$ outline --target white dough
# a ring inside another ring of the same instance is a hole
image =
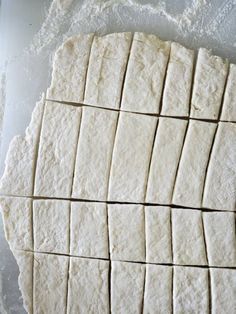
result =
[[[92,43],[93,38],[93,34],[83,35],[85,34],[79,34],[68,39],[59,47],[55,54],[53,62],[53,68],[51,85],[48,90],[47,94],[47,98],[53,100],[79,103],[83,102],[85,85],[86,76],[90,51]]]
[[[230,64],[229,73],[228,77],[225,91],[224,96],[224,100],[222,109],[221,120],[232,121],[236,122],[236,64]]]
[[[185,134],[187,125],[187,121],[169,118],[159,118],[156,137],[154,145],[148,180],[146,198],[146,202],[150,203],[165,204],[171,204],[172,197],[176,173],[182,149]]]
[[[163,95],[163,102],[161,114],[169,116],[180,116],[185,117],[189,115],[190,103],[190,97],[192,82],[193,67],[194,57],[194,51],[186,48],[175,42],[171,43],[170,57],[167,69],[165,84]]]
[[[108,237],[107,214],[107,207],[105,203],[79,202],[71,202],[71,237],[70,254],[79,256],[99,258],[108,258]]]
[[[68,287],[68,301],[67,314],[75,314],[79,313],[84,314],[88,313],[91,314],[104,314],[109,313],[109,262],[107,261],[87,259],[75,258],[70,258],[70,269]],[[63,313],[61,311],[57,313]]]
[[[191,104],[191,111],[190,115],[192,118],[209,119],[216,119],[218,118],[222,100],[228,69],[228,61],[221,58],[217,56],[212,55],[211,51],[200,47],[198,54],[197,63],[196,65]]]
[[[155,130],[157,122],[157,118],[143,115],[121,112],[118,121],[118,127],[114,146],[110,177],[108,199],[109,201],[140,202],[144,202],[150,161]]]
[[[164,83],[166,68],[169,56],[170,46],[170,42],[164,42],[154,35],[151,35],[143,33],[135,33],[134,36],[132,45],[124,84],[124,88],[121,108],[128,111],[150,113],[159,113],[161,97]]]
[[[107,201],[108,184],[111,161],[118,116],[118,112],[94,108],[84,107],[82,113],[81,127],[80,132],[77,152],[72,197],[74,198]]]
[[[149,263],[172,263],[171,234],[171,211],[170,207],[156,206],[146,206],[145,208],[146,244],[146,261]]]
[[[35,195],[40,196],[68,198],[71,196],[72,182],[75,160],[81,113],[81,108],[71,106],[59,103],[47,102],[45,106],[45,111],[43,119],[42,129],[37,163],[35,185]]]
[[[204,241],[204,236],[202,218],[202,212],[198,210],[184,209],[176,209],[172,208],[172,228],[173,256],[173,260],[174,264],[185,265],[207,265],[206,252]]]
[[[122,87],[131,43],[132,35],[131,33],[113,33],[101,37],[95,36],[93,42],[89,62],[86,84],[84,104],[95,106],[119,109],[120,104]]]
[[[33,202],[33,215],[34,243],[34,250],[38,252],[48,252],[64,254],[69,254],[69,239],[70,217],[70,202],[61,200],[37,200]]]
[[[236,267],[236,241],[235,218],[235,214],[228,212],[204,212],[203,217],[205,232],[206,242],[209,264],[211,266],[232,267]]]
[[[144,209],[142,205],[126,204],[127,205],[115,204],[110,205],[108,207],[108,215],[110,251],[112,261],[113,260],[134,261],[138,261],[145,262],[145,230],[144,213]]]
[[[214,123],[190,120],[185,141],[181,157],[174,190],[173,199],[173,204],[189,207],[201,208],[203,190],[204,186],[206,170],[210,156],[210,153],[217,125]]]

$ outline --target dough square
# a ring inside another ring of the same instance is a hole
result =
[[[34,223],[33,227],[34,231],[34,250],[40,252],[48,252],[64,254],[69,254],[69,237],[70,215],[70,202],[61,200],[35,200],[33,203],[33,219]]]
[[[236,64],[230,64],[228,78],[227,77],[227,82],[224,94],[224,101],[222,107],[222,108],[221,120],[236,122]]]
[[[131,204],[127,205],[113,204],[108,206],[108,220],[109,236],[110,248],[111,260],[138,261],[145,262],[145,230],[144,211],[144,207],[141,205],[135,205]]]
[[[109,258],[108,245],[108,238],[107,215],[107,205],[104,203],[82,202],[71,202],[71,235],[70,254],[77,256],[100,258]]]

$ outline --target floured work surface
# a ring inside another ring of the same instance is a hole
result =
[[[6,168],[0,183],[0,203],[5,229],[5,234],[20,269],[19,282],[26,310],[31,313],[234,313],[236,308],[236,243],[235,222],[236,200],[236,175],[235,66],[203,49],[199,52],[195,69],[193,64],[194,52],[176,43],[165,42],[154,36],[141,33],[122,33],[100,37],[89,35],[81,35],[70,38],[56,52],[51,85],[45,97],[37,104],[25,137],[15,136],[10,146],[6,161]]]

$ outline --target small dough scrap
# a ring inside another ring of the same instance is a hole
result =
[[[181,157],[174,190],[173,199],[173,204],[182,206],[200,208],[202,203],[203,190],[204,186],[206,171],[210,156],[210,153],[216,130],[217,124],[213,123],[190,120],[188,129],[182,153]]]
[[[108,207],[108,216],[110,249],[111,259],[113,260],[134,261],[145,262],[145,229],[144,212],[144,208],[142,205],[130,204],[123,205],[121,204],[109,204]]]
[[[137,313],[142,313],[143,294],[145,277],[145,265],[136,263],[118,262],[112,262],[111,269],[111,313],[120,313],[124,314]]]
[[[105,203],[79,202],[71,202],[71,235],[70,254],[72,255],[85,257],[104,258],[108,259],[109,255],[108,248],[108,237],[107,214],[107,207]]]
[[[109,313],[109,262],[100,260],[86,259],[76,258],[72,257],[70,260],[70,267],[68,287],[68,304],[67,313],[69,314],[84,313],[95,314],[99,313],[104,314]],[[61,311],[57,313],[62,313]]]
[[[22,296],[23,301],[23,305],[27,313],[33,313],[33,253],[20,250],[13,250],[13,253],[18,265],[19,269],[19,273],[18,282],[19,286]]]
[[[211,51],[204,48],[200,48],[198,54],[197,63],[196,65],[191,104],[191,112],[190,114],[191,118],[208,119],[217,119],[219,115],[222,100],[228,69],[228,61],[221,58],[217,56],[212,55]]]
[[[167,70],[165,85],[164,89],[163,96],[162,114],[169,116],[178,116],[185,117],[189,116],[190,98],[192,82],[194,57],[194,51],[186,48],[175,42],[171,43],[170,57]]]
[[[76,107],[59,103],[55,103],[47,101],[45,106],[45,110],[43,119],[40,143],[36,170],[35,187],[35,191],[34,195],[48,197],[69,198],[71,195],[72,183],[75,160],[78,137],[81,114],[81,108]]]
[[[33,280],[34,284],[33,295],[33,314],[52,313],[66,313],[67,297],[67,287],[69,264],[69,257],[50,254],[34,253],[34,274]]]
[[[132,33],[113,33],[101,37],[95,36],[93,42],[89,62],[86,84],[84,103],[89,105],[102,107],[119,109],[120,105],[123,82],[132,38]]]
[[[35,200],[33,203],[33,218],[34,226],[33,224],[34,234],[34,250],[38,252],[49,252],[63,254],[69,254],[69,242],[70,210],[70,202],[62,200]]]
[[[211,268],[210,270],[212,297],[212,314],[230,314],[235,313],[236,309],[236,269],[217,269]]]
[[[149,174],[147,188],[146,198],[146,202],[150,203],[165,204],[171,204],[174,185],[177,169],[182,150],[185,134],[187,126],[187,121],[178,119],[166,118],[159,118],[159,121],[153,151]]]
[[[153,265],[146,265],[146,278],[144,298],[144,305],[143,314],[152,314],[156,313],[161,314],[172,314],[172,274],[173,270],[171,266]]]
[[[206,243],[207,250],[209,263],[210,266],[231,267],[236,267],[236,241],[235,218],[235,214],[228,212],[203,212],[203,219],[205,231]]]
[[[77,152],[72,197],[74,198],[107,201],[108,184],[111,160],[117,124],[118,112],[96,108],[84,107],[82,112],[82,116],[80,132]]]
[[[16,197],[0,197],[0,206],[3,218],[4,228],[5,232],[5,236],[9,244],[11,249],[22,250],[33,250],[33,246],[32,213],[32,201],[31,199]]]
[[[221,120],[236,122],[236,64],[230,64],[229,73],[228,77],[225,91],[224,96],[224,100],[222,109]]]
[[[47,98],[51,100],[64,101],[69,102],[82,103],[84,98],[84,93],[86,77],[87,70],[90,52],[91,47],[93,38],[93,34],[79,34],[68,39],[59,47],[55,54],[53,62],[53,68],[51,85],[47,92]]]
[[[206,250],[204,240],[204,235],[202,219],[202,212],[198,210],[184,209],[176,209],[172,208],[172,216],[173,254],[173,258],[174,264],[185,265],[207,265]]]
[[[165,77],[166,69],[168,61],[170,49],[170,42],[164,42],[154,35],[136,32],[133,39],[124,85],[121,109],[134,112],[152,113],[159,114],[161,98]]]
[[[172,246],[171,233],[171,211],[170,207],[158,206],[146,206],[145,209],[146,248],[146,262],[151,263],[172,263],[172,251],[171,244]]]
[[[208,269],[193,267],[188,267],[174,266],[173,291],[173,309],[175,314],[191,313],[198,314],[210,314],[208,274]]]
[[[41,127],[44,108],[44,94],[41,100],[37,103],[32,114],[30,125],[26,128],[25,136],[23,137],[19,135],[14,137],[11,142],[7,154],[5,164],[5,169],[0,181],[0,193],[5,195],[24,196],[33,196],[34,177],[36,158]]]
[[[232,123],[220,122],[218,128],[210,160],[206,178],[203,201],[203,207],[217,210],[221,210],[236,211],[236,124]]]
[[[149,166],[157,121],[156,117],[131,113],[120,112],[117,131],[114,146],[110,177],[108,199],[110,201],[143,203],[145,198],[147,180],[148,176]]]

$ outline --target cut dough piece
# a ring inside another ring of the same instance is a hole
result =
[[[34,250],[40,252],[48,252],[64,254],[69,254],[69,237],[70,215],[70,202],[61,200],[37,200],[33,202],[34,241]]]
[[[206,313],[207,314],[210,312],[209,303],[209,298],[208,269],[193,267],[186,267],[174,266],[173,293],[173,305],[174,313],[177,314],[189,313],[202,314]]]
[[[0,206],[3,218],[4,228],[5,232],[5,236],[9,244],[11,249],[24,250],[33,250],[33,237],[32,232],[33,234],[32,225],[32,203],[31,199],[16,197],[0,197]]]
[[[222,109],[221,120],[232,121],[236,122],[236,64],[230,64],[228,79],[227,78],[227,83],[224,95],[224,100]]]
[[[81,113],[81,108],[79,108],[59,103],[47,102],[45,106],[45,113],[44,113],[38,159],[37,163],[35,185],[35,195],[40,196],[67,198],[71,197],[72,182],[75,160]]]
[[[70,267],[68,289],[68,307],[67,312],[68,314],[81,313],[92,313],[90,314],[100,313],[104,314],[109,313],[109,262],[107,261],[75,258],[70,258]],[[62,313],[61,311],[57,313]]]
[[[236,269],[210,269],[212,297],[212,314],[219,314],[217,313],[226,314],[235,313],[236,307]]]
[[[143,294],[145,275],[145,265],[135,263],[117,262],[112,262],[111,271],[111,313],[120,313],[124,314],[137,313],[142,313]]]
[[[200,47],[198,54],[197,62],[195,72],[191,105],[191,112],[190,116],[193,118],[208,119],[217,119],[219,115],[221,103],[222,99],[227,75],[228,67],[228,61],[221,58],[217,56],[212,55],[211,51]]]
[[[47,98],[53,100],[61,101],[74,102],[80,103],[83,102],[85,85],[88,62],[93,38],[93,34],[83,35],[85,34],[79,34],[79,35],[71,37],[64,42],[55,53],[53,64],[53,68],[51,85],[47,93]]]
[[[236,211],[236,124],[230,123],[226,123],[220,122],[219,124],[217,133],[211,156],[207,173],[204,193],[203,202],[203,207],[212,209],[223,210]]]
[[[20,250],[13,250],[13,253],[18,265],[19,269],[19,273],[18,282],[20,290],[22,295],[23,301],[23,305],[27,313],[33,313],[33,253]]]
[[[33,297],[33,314],[52,313],[66,313],[67,295],[68,265],[69,267],[69,257],[49,254],[34,253],[34,276],[33,280],[34,284]]]
[[[124,84],[124,88],[121,108],[128,111],[150,113],[159,113],[160,108],[160,104],[166,70],[170,48],[170,42],[165,42],[161,40],[156,36],[143,33],[135,33],[134,36],[127,68],[127,72]]]
[[[180,116],[184,117],[189,116],[190,99],[190,95],[191,91],[193,70],[194,56],[194,51],[186,48],[175,42],[171,43],[170,57],[168,65],[165,84],[163,96],[163,101],[162,114],[169,116]]]
[[[117,132],[114,146],[110,177],[108,199],[109,201],[130,202],[144,202],[150,161],[154,137],[155,130],[158,118],[149,116],[130,113],[121,112],[119,119]]]
[[[129,205],[113,204],[108,206],[109,235],[111,260],[137,261],[141,262],[145,262],[145,232],[144,211],[144,207],[141,205],[137,205],[131,204]]]
[[[89,62],[86,85],[84,103],[95,106],[119,109],[120,104],[122,87],[131,43],[132,35],[131,33],[115,33],[100,37],[94,36]]]
[[[154,313],[163,314],[171,314],[172,312],[172,267],[167,266],[153,265],[146,265],[146,278],[144,300],[144,306],[143,313],[146,314]]]
[[[211,266],[236,267],[236,241],[235,218],[235,214],[228,212],[204,212],[203,217],[205,232],[206,242],[209,264]]]
[[[76,160],[74,181],[73,186],[73,192],[72,194],[73,198],[96,200],[105,201],[107,200],[108,183],[112,153],[113,148],[118,116],[118,112],[93,108],[85,107],[83,108],[77,155]]]
[[[171,234],[171,216],[170,207],[154,206],[145,207],[145,211],[146,247],[146,261],[149,263],[172,263]]]
[[[174,190],[173,199],[173,204],[189,207],[201,208],[203,190],[204,186],[205,178],[206,171],[217,125],[214,123],[212,123],[190,120],[189,125],[183,149],[181,157]]]
[[[202,220],[202,212],[198,210],[185,209],[181,209],[172,209],[172,230],[173,240],[172,238],[173,246],[173,258],[174,264],[185,265],[207,265],[206,250],[204,240],[204,236]]]
[[[71,244],[70,251],[72,255],[82,256],[86,257],[105,258],[109,258],[108,249],[108,237],[107,214],[107,207],[105,203],[78,202],[73,202],[71,205]]]
[[[32,196],[33,192],[35,165],[37,151],[44,107],[44,94],[41,100],[37,103],[35,108],[32,114],[31,121],[29,126],[26,130],[24,137],[20,136],[14,137],[10,144],[5,163],[5,170],[0,182],[0,193],[5,195],[26,196]]]
[[[171,204],[172,197],[176,173],[182,149],[186,130],[187,126],[187,121],[175,119],[167,118],[159,118],[156,137],[154,145],[147,187],[146,202],[150,203],[167,204]]]

